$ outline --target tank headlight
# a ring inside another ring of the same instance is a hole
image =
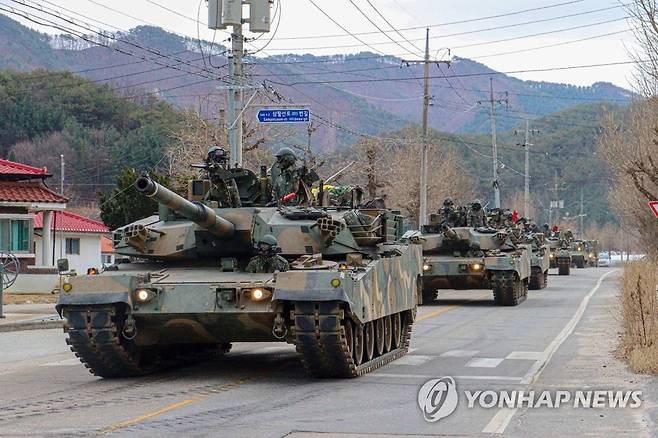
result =
[[[590,253],[589,257],[592,258],[594,258],[596,256],[592,253]]]
[[[254,288],[247,292],[248,295],[251,300],[257,302],[262,301],[270,297],[272,294],[269,290],[262,288]]]
[[[549,256],[549,258],[555,258],[555,256],[552,252]]]
[[[337,288],[341,285],[341,283],[340,279],[336,278],[333,278],[330,283],[332,287]]]
[[[144,303],[149,301],[155,297],[155,293],[151,290],[149,289],[141,288],[135,290],[134,295],[135,299],[140,303]]]
[[[429,271],[431,269],[431,265],[426,263],[427,264],[424,264],[422,268],[424,272],[425,271]]]
[[[62,287],[65,292],[68,292],[72,290],[73,285],[67,282],[66,282],[64,283],[63,283]]]
[[[478,263],[476,263],[471,265],[472,270],[476,271],[480,271],[482,269],[482,265]]]
[[[582,249],[582,247],[578,246],[577,249],[579,251],[583,250]]]

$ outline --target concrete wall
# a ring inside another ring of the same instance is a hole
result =
[[[48,294],[59,285],[59,274],[19,274],[12,286],[4,291],[10,293],[31,293]]]
[[[93,267],[99,269],[102,267],[101,253],[101,235],[96,233],[64,233],[58,232],[57,235],[55,249],[55,259],[66,258],[69,260],[69,266],[71,270],[75,270],[79,274],[85,274],[88,268]],[[65,254],[65,238],[80,238],[80,254]],[[36,235],[36,260],[41,260],[40,256],[41,248],[41,237]]]

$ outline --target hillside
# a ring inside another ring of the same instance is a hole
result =
[[[204,60],[200,54],[198,41],[176,35],[155,27],[141,26],[104,42],[115,48],[158,61],[144,61],[108,48],[94,46],[68,36],[51,37],[35,32],[5,16],[0,16],[0,35],[7,44],[0,48],[0,66],[25,71],[40,68],[74,71],[91,80],[111,84],[119,95],[141,97],[148,92],[154,92],[177,106],[195,108],[210,117],[217,117],[218,109],[225,107],[225,93],[218,89],[218,81],[206,80],[198,73],[207,67],[224,77],[227,73],[223,46],[203,41]],[[267,83],[273,94],[260,100],[264,105],[275,95],[282,95],[289,101],[308,104],[314,112],[340,128],[323,126],[314,135],[314,143],[324,150],[331,150],[354,142],[359,138],[349,131],[371,134],[397,129],[420,120],[422,87],[421,81],[414,79],[422,76],[421,66],[403,66],[400,59],[365,52],[357,55],[324,57],[309,55],[283,55],[272,57],[249,58],[245,70],[253,83]],[[495,73],[485,65],[466,59],[458,59],[449,68],[433,69],[431,85],[432,102],[430,124],[435,130],[455,132],[488,132],[488,108],[478,107],[477,101],[489,99],[489,73]],[[633,96],[630,92],[608,83],[596,83],[589,87],[520,80],[506,75],[494,75],[494,89],[500,92],[495,97],[508,98],[509,105],[499,118],[500,130],[510,129],[518,124],[520,115],[537,118],[587,102],[608,101],[623,104]],[[158,57],[135,46],[148,47],[174,56],[178,61]],[[305,138],[305,129],[299,128],[297,134],[299,142]],[[173,65],[174,69],[162,65]]]

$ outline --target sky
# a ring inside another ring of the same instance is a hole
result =
[[[430,26],[431,57],[446,59],[450,56],[474,59],[500,72],[627,61],[634,44],[630,21],[619,0],[312,0],[276,0],[279,4],[280,22],[274,33],[278,17],[274,19],[271,33],[265,34],[247,46],[251,49],[261,48],[259,56],[288,53],[324,55],[378,50],[382,53],[420,60],[424,46],[425,27]],[[44,0],[37,2],[49,7],[60,6],[99,21],[91,24],[110,30],[126,30],[141,24],[156,25],[181,35],[223,42],[229,35],[224,31],[213,31],[206,28],[207,13],[206,0]],[[629,89],[632,83],[632,65],[615,66],[570,70],[511,74],[522,79],[541,80],[586,86],[598,81],[607,81]],[[13,0],[0,0],[2,4],[18,6]],[[39,30],[54,33],[52,29],[40,28]],[[388,36],[379,31],[375,25],[385,32]],[[62,14],[71,14],[62,9]],[[390,25],[401,33],[394,32]]]

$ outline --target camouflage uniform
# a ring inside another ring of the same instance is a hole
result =
[[[205,162],[205,168],[212,185],[206,196],[206,201],[218,201],[219,207],[232,208],[237,208],[241,207],[241,202],[238,190],[237,185],[229,169],[229,155],[224,149],[217,147],[212,147],[208,152]]]
[[[295,164],[297,159],[293,151],[289,148],[282,148],[276,153],[277,162],[271,167],[270,172],[271,184],[277,203],[288,205],[299,205],[303,203],[309,202],[311,198],[308,192],[308,186],[319,179],[314,170],[307,169],[306,166],[296,167]],[[293,193],[297,196],[287,201],[283,201],[283,198]]]
[[[272,273],[276,271],[284,272],[290,269],[289,262],[284,258],[278,255],[278,243],[275,237],[271,235],[264,235],[256,245],[255,249],[258,254],[251,258],[245,269],[246,272],[251,273]]]
[[[457,209],[455,208],[454,203],[451,197],[446,197],[448,198],[444,199],[442,208],[438,210],[439,225],[446,225],[450,227],[458,226],[459,218],[459,214]]]
[[[475,200],[471,205],[468,211],[467,218],[467,226],[476,228],[479,227],[484,227],[486,224],[486,219],[482,208],[482,204],[480,200]]]

